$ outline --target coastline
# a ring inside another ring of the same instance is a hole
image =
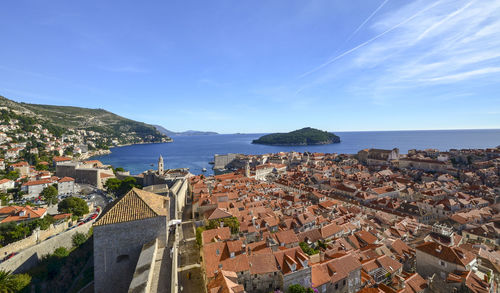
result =
[[[156,144],[171,143],[175,141],[172,138],[171,140],[163,142],[149,142],[133,143],[120,145],[110,146],[109,149],[105,150],[105,149],[93,151],[81,156],[79,160],[86,160],[99,156],[108,155],[112,153],[111,149],[114,148],[120,147],[137,145],[150,144]]]
[[[108,147],[111,149],[112,148],[128,146],[134,145],[151,144],[156,144],[169,143],[173,143],[174,141],[171,137],[170,140],[161,142],[141,142],[137,143],[121,144]]]
[[[109,150],[101,149],[103,150],[98,150],[86,153],[86,154],[80,156],[79,159],[82,160],[87,160],[91,158],[96,156],[107,155],[111,153],[112,152],[108,149]]]

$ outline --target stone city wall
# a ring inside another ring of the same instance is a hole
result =
[[[5,261],[0,264],[0,270],[11,271],[15,273],[21,273],[26,271],[35,266],[44,255],[51,254],[56,249],[60,247],[70,248],[73,246],[72,239],[77,232],[87,234],[93,223],[93,221],[89,221],[89,222],[47,240],[23,250],[10,259]]]
[[[43,230],[38,230],[33,231],[33,234],[26,238],[7,245],[0,248],[0,258],[3,258],[9,254],[14,252],[18,252],[22,250],[37,244],[38,243],[45,240],[51,236],[62,232],[68,228],[68,222],[64,222],[57,225],[50,225],[49,229]]]
[[[148,243],[144,244],[139,257],[129,289],[129,292],[151,292],[151,287],[154,269],[155,261],[158,249],[158,238]]]

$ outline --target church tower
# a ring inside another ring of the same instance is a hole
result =
[[[158,172],[160,175],[164,173],[164,164],[163,157],[160,155],[158,162]]]
[[[250,177],[250,168],[249,161],[247,161],[245,167],[245,177]]]

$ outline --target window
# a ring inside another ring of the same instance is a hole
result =
[[[339,283],[335,284],[335,290],[339,289],[338,288],[338,284]]]
[[[126,260],[128,263],[129,259],[129,255],[119,255],[116,260],[117,263],[125,262]]]
[[[446,265],[446,263],[444,261],[440,260],[440,262],[439,262],[441,266],[445,267]]]
[[[343,286],[347,285],[346,284],[346,280],[344,278],[343,282]]]

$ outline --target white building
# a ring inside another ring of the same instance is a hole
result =
[[[32,199],[33,199],[39,196],[43,189],[53,184],[54,183],[50,180],[46,179],[42,179],[42,180],[31,181],[24,183],[21,187],[21,191],[22,191],[28,194],[25,197]]]
[[[58,194],[74,194],[75,190],[75,179],[74,179],[70,177],[62,177],[58,182]]]
[[[0,182],[0,191],[5,192],[9,189],[10,189],[15,187],[15,182],[11,180],[7,179],[1,179]]]

